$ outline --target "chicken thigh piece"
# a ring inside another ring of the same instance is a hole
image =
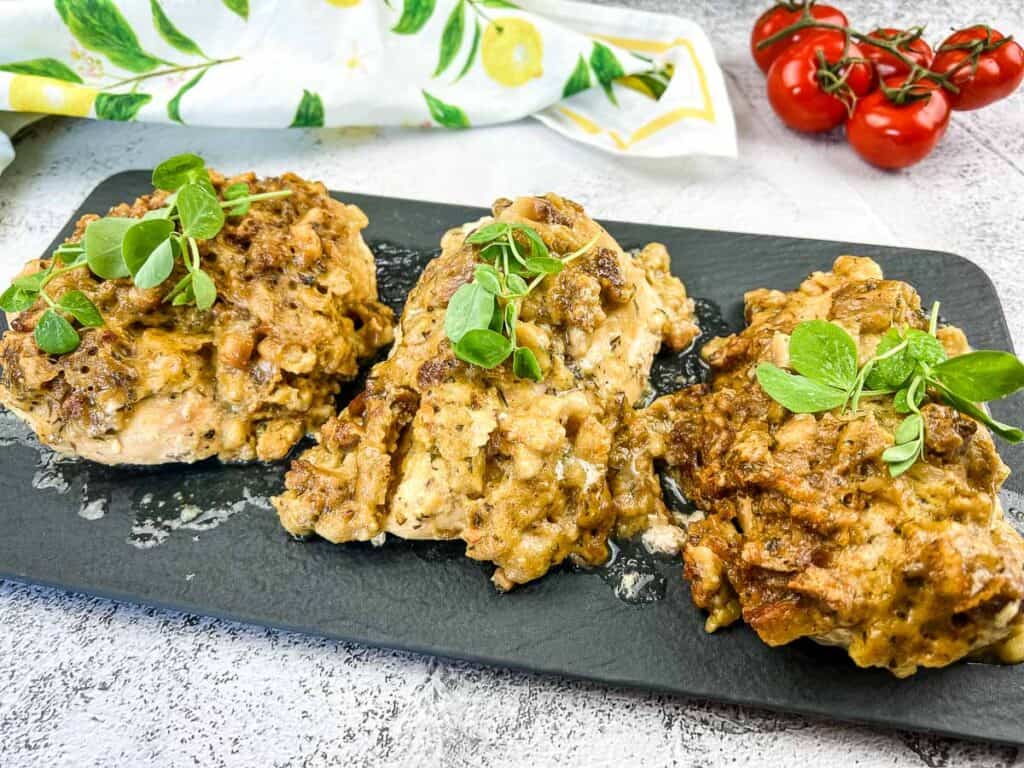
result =
[[[1024,540],[1005,518],[997,493],[1008,474],[986,427],[942,403],[922,407],[926,428],[924,457],[895,479],[882,457],[903,417],[895,411],[892,396],[862,400],[857,412],[791,413],[764,392],[754,375],[760,361],[788,368],[788,336],[800,321],[818,319],[838,324],[856,340],[861,362],[869,358],[890,327],[928,329],[916,291],[906,283],[887,279],[871,259],[842,256],[831,272],[813,274],[794,292],[759,289],[746,294],[747,327],[742,333],[710,342],[702,351],[714,374],[713,384],[694,386],[656,401],[649,410],[649,431],[681,490],[706,516],[689,524],[683,559],[694,602],[709,612],[706,627],[711,632],[742,617],[768,645],[782,645],[802,637],[845,648],[857,665],[884,667],[902,677],[921,667],[939,667],[981,652],[1007,662],[1024,659]],[[964,333],[949,325],[936,332],[949,357],[969,351]]]
[[[653,244],[631,257],[575,203],[551,194],[495,202],[494,220],[533,228],[553,254],[568,254],[590,245],[558,275],[549,275],[521,303],[517,341],[534,352],[543,373],[539,382],[515,376],[509,361],[489,371],[456,358],[445,331],[445,309],[456,290],[473,279],[481,248],[466,242],[467,235],[491,219],[453,229],[442,238],[442,254],[429,264],[408,299],[390,357],[372,370],[365,390],[322,429],[319,444],[296,460],[286,478],[287,491],[274,501],[284,528],[296,535],[317,534],[333,542],[382,540],[385,532],[409,539],[462,539],[469,558],[496,563],[493,581],[502,590],[535,579],[566,558],[592,565],[607,560],[607,538],[620,530],[631,533],[666,518],[655,475],[632,428],[636,405],[648,389],[651,363],[663,342],[676,350],[687,346],[698,332],[683,284],[670,274],[665,247]]]
[[[291,189],[287,198],[254,202],[246,215],[230,217],[215,239],[199,242],[200,261],[217,286],[218,299],[209,311],[167,303],[163,297],[185,272],[180,262],[166,285],[144,291],[129,279],[99,280],[87,269],[71,270],[50,283],[54,296],[73,289],[84,291],[104,316],[103,327],[82,329],[80,347],[62,356],[46,355],[36,345],[32,334],[45,306],[43,302],[8,318],[10,328],[0,340],[0,403],[28,422],[43,443],[60,452],[108,464],[152,464],[196,461],[215,456],[225,461],[274,460],[283,458],[296,442],[335,413],[334,399],[342,382],[356,377],[359,365],[392,339],[393,314],[378,300],[374,259],[361,234],[368,221],[360,209],[334,201],[322,184],[308,182],[292,174],[257,181],[251,173],[230,179],[210,174],[219,192],[232,183],[247,182],[253,193]],[[112,216],[137,218],[164,205],[168,193],[157,192],[111,210]],[[79,242],[92,215],[81,218],[70,242]],[[47,260],[29,262],[24,275],[46,268]]]

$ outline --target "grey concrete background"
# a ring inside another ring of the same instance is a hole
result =
[[[270,765],[620,766],[625,765],[1007,766],[1024,764],[1017,750],[845,725],[430,659],[0,582],[0,763],[5,766]],[[705,26],[725,71],[737,118],[741,157],[736,162],[692,159],[656,163],[621,160],[575,145],[531,122],[460,134],[358,130],[278,133],[109,124],[50,120],[32,129],[18,145],[18,159],[0,179],[0,268],[7,272],[42,250],[87,192],[105,176],[125,168],[148,167],[169,154],[193,148],[223,170],[296,171],[342,189],[482,205],[497,195],[556,189],[585,203],[594,215],[663,223],[919,246],[959,252],[984,266],[998,286],[1018,349],[1024,344],[1023,238],[1024,95],[980,112],[956,115],[945,141],[928,161],[906,172],[885,175],[861,164],[838,136],[796,137],[777,124],[764,99],[762,78],[746,52],[750,24],[766,3],[646,0],[629,5],[687,15]],[[841,4],[857,25],[927,23],[936,39],[954,25],[987,20],[1006,32],[1024,33],[1024,1],[964,3],[850,0]]]

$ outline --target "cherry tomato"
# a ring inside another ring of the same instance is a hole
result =
[[[858,46],[847,42],[844,33],[825,30],[785,50],[773,63],[767,76],[767,94],[774,111],[787,126],[796,130],[808,132],[824,132],[841,125],[848,116],[847,104],[837,96],[823,89],[823,79],[819,74],[819,50],[823,53],[827,64],[836,65],[843,57],[862,58],[862,53]],[[852,96],[861,97],[870,91],[873,79],[872,69],[868,63],[853,63],[846,66],[836,77],[846,76],[845,85],[837,92],[850,102]]]
[[[751,36],[751,52],[760,69],[766,73],[775,59],[788,47],[805,39],[820,30],[809,28],[797,31],[774,43],[759,49],[759,43],[798,21],[802,18],[803,8],[801,4],[789,2],[780,2],[762,14],[755,23]],[[848,23],[847,17],[839,10],[831,6],[815,4],[810,7],[811,16],[818,21],[846,27]]]
[[[951,77],[953,84],[959,88],[959,93],[947,92],[954,110],[972,110],[986,106],[1007,96],[1017,88],[1024,78],[1024,50],[1014,40],[1006,40],[1002,34],[984,25],[978,25],[955,32],[938,47],[931,69],[940,73],[954,72]],[[973,54],[977,55],[976,67],[969,60]]]
[[[904,104],[893,103],[881,88],[858,101],[854,113],[846,123],[847,141],[864,160],[881,168],[894,169],[907,167],[920,161],[932,151],[945,132],[951,113],[950,102],[946,91],[932,81],[919,79],[912,87],[912,97]],[[905,76],[887,78],[884,83],[887,88],[899,89],[905,81]]]
[[[859,43],[864,56],[873,62],[878,77],[881,81],[892,76],[910,74],[910,68],[906,63],[890,52],[866,43]],[[928,68],[933,58],[932,48],[920,37],[911,37],[911,39],[898,45],[900,51],[920,67]],[[882,28],[871,32],[867,37],[889,43],[893,43],[909,33],[902,30],[890,28]]]

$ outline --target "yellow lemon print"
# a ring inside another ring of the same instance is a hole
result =
[[[97,89],[50,78],[27,75],[15,75],[10,82],[9,91],[9,100],[10,108],[15,111],[44,113],[83,117],[89,114],[97,94]]]
[[[328,3],[337,7],[341,7],[345,8],[354,7],[360,4],[361,0],[327,0]]]
[[[502,85],[513,87],[521,86],[531,79],[542,76],[543,41],[540,34],[532,23],[512,16],[493,20],[487,27],[484,33],[481,46],[483,66],[489,77]]]

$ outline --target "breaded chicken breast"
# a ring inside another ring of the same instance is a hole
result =
[[[334,399],[342,382],[356,377],[359,365],[392,339],[392,312],[378,300],[374,259],[361,234],[368,221],[360,209],[332,200],[324,186],[290,175],[258,181],[251,173],[228,179],[211,173],[217,191],[232,183],[247,182],[253,193],[289,189],[287,198],[254,202],[246,215],[229,218],[216,238],[198,243],[202,264],[217,286],[218,299],[209,311],[164,302],[167,286],[143,290],[127,279],[101,280],[84,268],[65,273],[51,283],[54,296],[73,289],[83,291],[103,314],[103,327],[82,329],[80,347],[62,356],[47,355],[34,343],[33,331],[46,306],[41,299],[36,305],[8,319],[10,328],[0,340],[0,402],[29,423],[42,442],[60,452],[108,464],[152,464],[196,461],[215,456],[225,461],[273,460],[282,458],[298,440],[335,413]],[[167,192],[157,192],[111,210],[112,216],[137,218],[166,204]],[[81,218],[70,241],[78,243],[93,215]],[[25,275],[46,268],[48,260],[29,262]],[[173,285],[186,269],[179,262],[167,285]]]
[[[442,254],[428,265],[406,305],[391,355],[372,370],[365,391],[321,430],[319,444],[296,460],[286,478],[287,491],[274,501],[284,528],[296,535],[317,534],[333,542],[377,540],[386,532],[409,539],[462,539],[468,557],[495,563],[494,583],[502,590],[537,578],[567,558],[586,564],[603,563],[608,556],[607,539],[619,529],[633,531],[665,517],[655,475],[632,428],[635,405],[647,391],[652,360],[663,343],[680,350],[698,333],[683,284],[670,274],[665,247],[651,244],[636,256],[628,255],[579,205],[555,195],[497,201],[493,221],[531,227],[554,255],[583,251],[558,274],[546,276],[521,303],[517,342],[533,351],[541,370],[539,382],[514,375],[510,361],[488,370],[457,359],[445,330],[445,311],[455,291],[473,279],[482,247],[467,242],[467,235],[493,220],[485,220],[448,231],[442,242]]]

